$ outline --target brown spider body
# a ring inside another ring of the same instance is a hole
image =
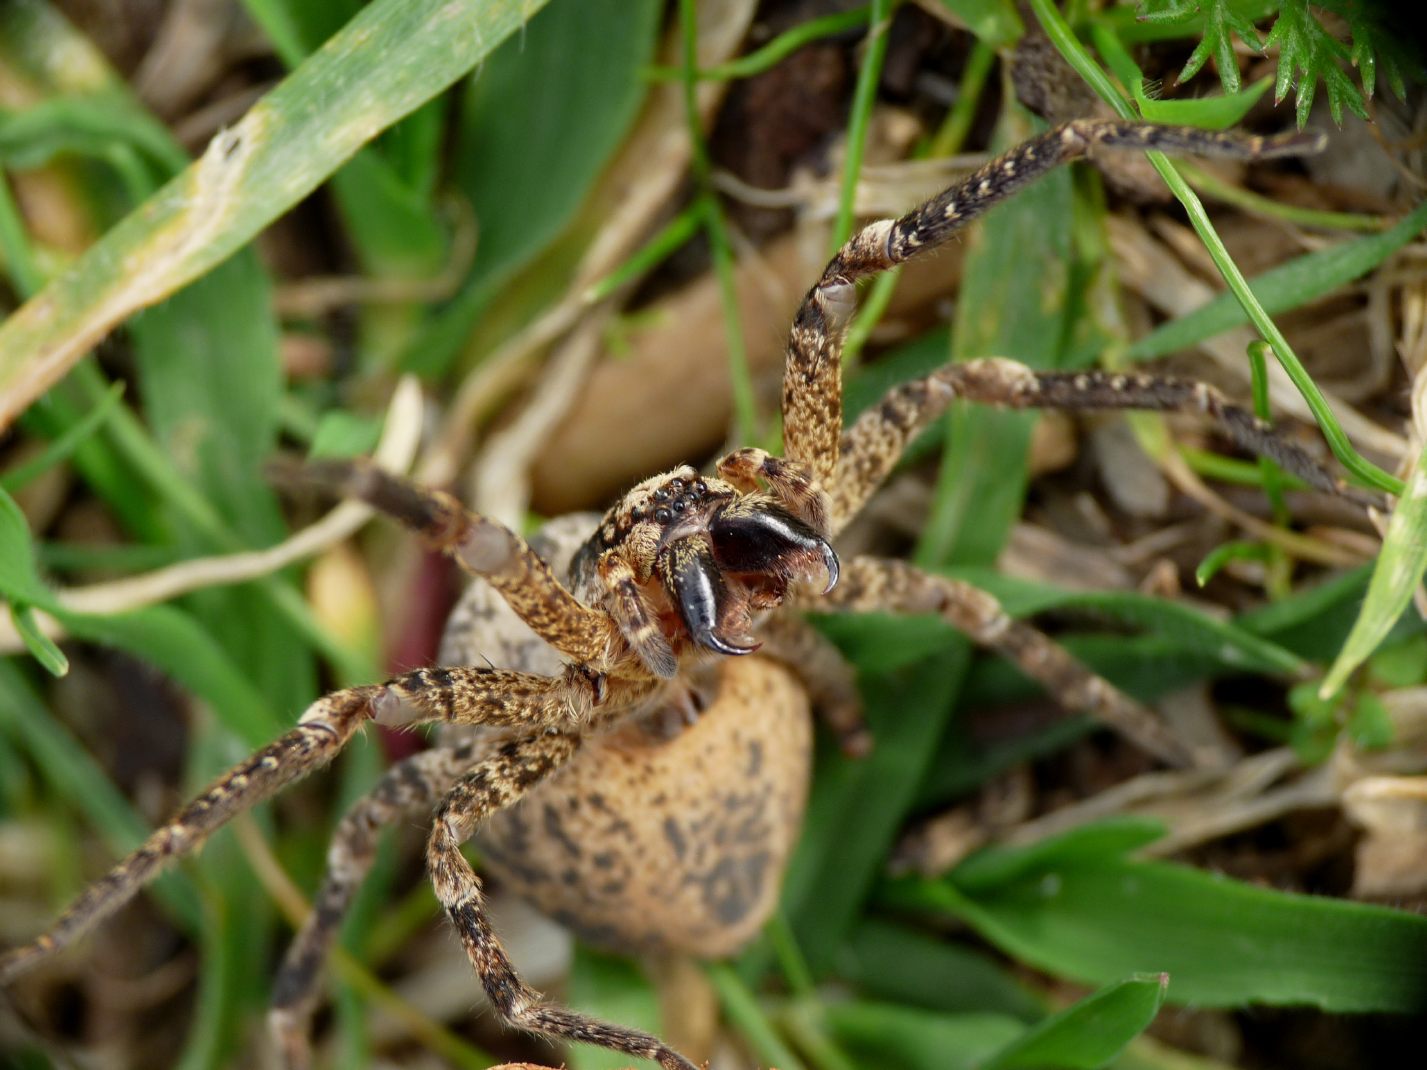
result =
[[[395,765],[341,820],[329,849],[324,880],[277,976],[270,1022],[283,1065],[310,1064],[309,1026],[328,949],[372,861],[381,828],[430,819],[426,863],[436,894],[496,1012],[511,1026],[564,1041],[592,1043],[659,1062],[666,1070],[693,1070],[689,1061],[653,1035],[586,1017],[547,1002],[522,981],[488,921],[481,881],[459,848],[485,826],[492,866],[537,903],[604,943],[720,953],[738,948],[767,916],[800,819],[809,762],[807,707],[811,701],[851,751],[863,745],[852,673],[829,643],[791,611],[933,613],[1008,659],[1068,707],[1089,713],[1167,763],[1190,764],[1200,756],[1155,715],[1090,671],[1042,633],[1009,617],[986,592],[900,561],[857,555],[839,563],[830,543],[888,476],[909,441],[957,399],[1014,408],[1194,412],[1209,415],[1241,448],[1267,455],[1317,489],[1345,494],[1345,487],[1305,452],[1203,384],[1101,372],[1041,373],[995,357],[950,365],[898,386],[844,429],[840,346],[858,282],[943,244],[971,219],[1045,173],[1100,146],[1260,158],[1317,151],[1318,137],[1243,138],[1187,128],[1076,120],[1012,149],[901,218],[868,224],[841,248],[806,295],[790,332],[782,395],[784,458],[746,447],[721,458],[712,475],[685,466],[637,485],[601,519],[557,520],[535,544],[441,492],[422,488],[362,462],[320,461],[304,468],[306,481],[367,502],[407,526],[480,579],[450,624],[441,665],[327,695],[311,705],[293,729],[228,772],[77,898],[47,933],[0,956],[0,985],[64,949],[224,823],[333,759],[366,722],[444,725],[436,745]]]
[[[782,874],[800,830],[811,766],[810,701],[797,675],[771,658],[720,659],[690,667],[617,724],[587,741],[573,759],[511,807],[492,816],[476,837],[484,869],[513,891],[590,943],[621,952],[681,952],[709,958],[734,954],[755,936],[775,908]],[[442,664],[472,664],[484,659],[530,672],[558,673],[560,658],[485,584],[472,583],[452,613],[438,658]],[[558,575],[565,575],[581,548],[613,546],[619,525],[585,514],[552,520],[530,542]],[[460,742],[483,730],[447,729],[442,734]]]

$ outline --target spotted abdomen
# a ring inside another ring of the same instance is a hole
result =
[[[689,680],[672,680],[666,687],[668,709],[645,707],[611,730],[587,738],[571,762],[514,806],[493,816],[477,835],[483,871],[592,943],[620,951],[677,951],[718,958],[736,952],[756,934],[776,906],[784,870],[801,827],[810,770],[811,736],[810,702],[800,681],[779,663],[756,656],[720,659],[705,667],[695,689],[701,709],[693,714]],[[441,663],[492,664],[540,673],[559,672],[561,659],[520,621],[490,588],[477,582],[466,592],[446,628]],[[558,573],[564,573],[575,550],[595,526],[592,518],[562,518],[549,524],[531,543]]]

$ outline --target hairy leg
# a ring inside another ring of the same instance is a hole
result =
[[[289,946],[274,985],[269,1027],[281,1064],[291,1070],[308,1067],[311,1062],[311,1016],[320,992],[320,977],[331,946],[359,888],[373,866],[380,831],[397,823],[418,819],[427,820],[435,806],[463,771],[471,767],[474,750],[469,744],[456,747],[439,747],[413,755],[389,768],[374,788],[350,807],[337,826],[328,850],[325,873],[311,912]]]
[[[1194,381],[1091,370],[1076,372],[1040,372],[1005,358],[988,358],[949,365],[891,389],[880,402],[862,413],[842,435],[837,473],[830,490],[833,532],[855,516],[896,464],[911,439],[943,413],[955,399],[1016,409],[1047,408],[1074,411],[1134,410],[1205,415],[1244,451],[1271,458],[1282,468],[1314,488],[1364,503],[1375,502],[1373,495],[1348,486],[1319,463],[1310,453],[1240,406],[1230,403],[1216,388]]]
[[[545,641],[574,661],[605,663],[618,646],[616,628],[607,615],[582,603],[556,578],[549,567],[520,536],[494,520],[466,510],[456,499],[446,493],[414,484],[362,460],[323,460],[273,472],[280,481],[317,485],[344,496],[357,498],[397,520],[496,589],[515,612]]]
[[[639,693],[644,684],[618,681],[607,689],[605,678],[583,666],[570,666],[562,677],[549,677],[483,668],[424,669],[398,676],[386,683],[347,689],[323,697],[310,706],[294,729],[226,772],[110,872],[84,890],[46,933],[30,943],[0,955],[0,985],[7,982],[72,944],[86,931],[119,908],[150,882],[168,862],[199,850],[206,837],[239,814],[274,795],[285,786],[328,764],[368,719],[395,726],[432,722],[559,729],[577,728],[588,721],[595,707],[609,696],[619,701]]]
[[[1325,140],[1317,134],[1292,134],[1274,138],[1244,137],[1189,128],[1110,121],[1077,120],[1057,127],[1010,150],[899,219],[875,222],[859,231],[836,253],[803,301],[791,330],[783,384],[784,456],[807,465],[820,484],[830,489],[837,469],[842,422],[841,348],[843,330],[855,306],[854,283],[939,246],[968,222],[1058,166],[1082,157],[1095,145],[1252,159],[1319,152]]]
[[[1043,633],[1009,617],[993,596],[964,582],[929,574],[905,562],[869,557],[857,557],[843,564],[843,582],[831,593],[806,607],[815,611],[838,610],[938,614],[974,642],[1001,654],[1068,708],[1092,716],[1167,763],[1178,766],[1194,765],[1209,760],[1178,739],[1155,713],[1091,671]]]
[[[458,780],[438,810],[428,848],[428,866],[437,895],[458,934],[493,1006],[508,1023],[521,1029],[569,1041],[588,1042],[640,1057],[655,1059],[667,1070],[693,1070],[692,1065],[652,1035],[602,1022],[543,1002],[541,996],[520,979],[491,927],[486,913],[480,880],[459,849],[486,816],[509,805],[571,757],[580,744],[574,734],[550,733],[507,743]]]

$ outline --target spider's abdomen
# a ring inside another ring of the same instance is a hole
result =
[[[512,808],[494,816],[479,836],[486,871],[590,942],[621,951],[680,951],[713,958],[733,954],[755,936],[776,905],[784,869],[801,827],[809,774],[811,733],[808,697],[792,672],[766,658],[729,659],[719,666],[719,694],[694,723],[668,739],[635,723],[588,741],[573,761]]]
[[[692,725],[683,725],[680,709],[642,708],[612,730],[587,738],[571,761],[512,808],[495,814],[477,833],[484,871],[589,941],[612,949],[682,951],[712,958],[735,953],[756,934],[776,904],[786,863],[801,828],[811,761],[810,701],[800,681],[780,663],[756,656],[722,659],[705,667],[704,708]],[[441,664],[494,664],[543,674],[559,673],[561,661],[486,584],[475,583],[468,589],[448,622],[440,656]],[[573,515],[551,521],[530,542],[558,573],[564,573],[598,518]]]

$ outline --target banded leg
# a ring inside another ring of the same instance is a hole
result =
[[[929,574],[905,562],[858,556],[843,565],[843,582],[831,594],[806,607],[816,611],[829,608],[866,612],[935,613],[976,643],[1003,655],[1067,708],[1090,715],[1165,762],[1177,766],[1199,765],[1213,758],[1196,752],[1170,732],[1162,720],[1153,712],[1086,667],[1039,630],[1011,619],[993,596],[964,582]]]
[[[968,222],[1056,167],[1086,155],[1092,147],[1100,146],[1256,159],[1320,152],[1326,141],[1320,134],[1291,134],[1272,138],[1235,136],[1192,128],[1105,121],[1077,120],[1054,128],[991,161],[944,192],[900,218],[872,223],[857,233],[836,253],[800,306],[790,334],[783,385],[784,455],[807,465],[823,487],[829,487],[837,465],[842,419],[841,355],[843,330],[855,306],[854,283],[939,246]]]
[[[275,982],[268,1024],[281,1065],[291,1070],[308,1067],[311,1062],[311,1016],[320,992],[321,973],[331,947],[356,894],[374,862],[380,831],[397,823],[418,819],[425,821],[461,773],[472,765],[472,747],[440,747],[413,755],[391,767],[372,790],[351,806],[336,828],[327,855],[325,874],[311,911],[288,948]]]
[[[30,943],[0,955],[0,984],[4,984],[75,942],[82,934],[127,902],[171,861],[196,851],[211,834],[238,814],[266,800],[287,785],[328,764],[368,719],[395,726],[433,721],[538,728],[567,728],[583,724],[606,695],[606,679],[582,666],[570,666],[562,677],[550,677],[474,667],[417,670],[384,683],[339,691],[315,701],[303,715],[297,727],[225,773],[136,850],[78,896],[50,930]],[[641,684],[617,683],[620,693],[637,694]]]
[[[863,705],[853,669],[836,646],[801,616],[790,613],[774,613],[760,625],[761,653],[781,662],[798,676],[806,689],[818,717],[835,736],[843,753],[855,757],[865,755],[873,744],[863,716]]]
[[[480,880],[459,849],[485,817],[509,805],[571,757],[579,746],[578,736],[554,732],[508,743],[459,779],[438,810],[428,848],[428,866],[438,898],[452,922],[495,1009],[511,1026],[568,1041],[588,1042],[639,1057],[655,1059],[667,1070],[693,1070],[692,1065],[652,1035],[602,1022],[543,1002],[541,996],[520,979],[493,931],[486,914]]]
[[[277,478],[325,487],[340,495],[360,499],[408,527],[471,573],[485,579],[536,634],[569,658],[583,663],[606,660],[616,645],[617,634],[608,616],[581,603],[554,575],[549,567],[520,536],[496,521],[466,510],[456,499],[446,493],[409,482],[367,462],[347,460],[309,462],[292,471],[277,471]]]
[[[1286,471],[1316,489],[1365,504],[1375,503],[1373,496],[1344,483],[1301,447],[1247,410],[1228,401],[1221,392],[1203,382],[1092,370],[1077,372],[1040,372],[1005,358],[986,358],[947,366],[891,389],[881,402],[865,411],[842,435],[836,476],[828,491],[834,532],[856,514],[896,464],[911,439],[959,400],[1016,409],[1049,408],[1080,412],[1130,410],[1207,415],[1241,450],[1270,458]]]

